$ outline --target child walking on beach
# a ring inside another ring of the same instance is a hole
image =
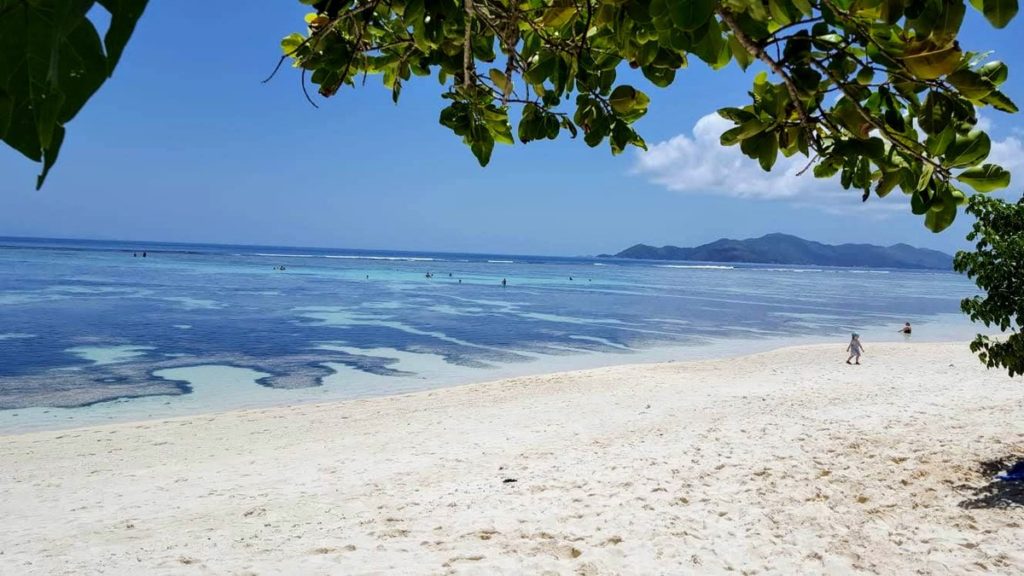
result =
[[[850,360],[855,359],[854,363],[858,365],[860,364],[859,360],[864,348],[859,339],[859,334],[853,332],[850,343],[847,349],[850,353],[850,355],[846,361],[847,364],[851,364]]]

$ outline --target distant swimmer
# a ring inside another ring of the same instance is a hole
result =
[[[367,273],[366,278],[368,280],[369,280],[369,276]]]
[[[573,281],[573,277],[571,276],[569,276],[569,280],[572,281]]]
[[[462,284],[462,279],[459,279],[458,282],[460,284]]]
[[[506,287],[507,283],[507,279],[504,279],[504,277],[501,283],[501,286],[502,284],[503,288]]]
[[[147,253],[145,251],[142,253],[142,257],[147,257]]]
[[[451,278],[453,275],[450,271],[448,275]]]
[[[904,325],[898,332],[908,336],[912,333],[912,329],[910,323],[906,322]]]
[[[139,255],[135,252],[133,252],[133,257],[137,257]]]

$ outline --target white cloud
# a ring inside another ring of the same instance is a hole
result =
[[[990,152],[986,162],[996,164],[1011,172],[1011,185],[1005,189],[992,193],[1008,201],[1015,201],[1021,197],[1021,185],[1024,180],[1024,144],[1019,138],[1011,136],[1001,140],[993,141]]]
[[[1007,129],[1005,125],[998,126],[985,115],[978,114],[978,122],[976,127],[988,133],[992,140],[992,144],[989,156],[984,162],[995,163],[1012,172],[1024,169],[1024,143],[1021,139],[1024,134],[1024,130],[1016,126],[1008,128],[1014,135],[997,141],[993,136],[993,130]]]
[[[908,202],[898,191],[883,200],[875,197],[862,204],[860,190],[844,190],[836,177],[825,179],[815,178],[810,170],[799,176],[810,160],[799,154],[787,159],[780,155],[771,172],[762,171],[757,161],[744,156],[738,146],[721,146],[719,139],[721,133],[733,127],[733,123],[712,113],[699,119],[693,128],[692,135],[680,134],[668,140],[651,144],[647,152],[638,152],[632,172],[670,190],[685,193],[721,195],[738,198],[783,201],[802,207],[815,207],[828,212],[840,211],[853,205],[889,212],[906,210]],[[988,161],[996,163],[1013,172],[1024,167],[1024,142],[1012,136],[1001,140],[994,140]]]
[[[1017,137],[1010,136],[1002,140],[993,140],[989,156],[986,160],[986,162],[997,164],[1012,172],[1014,176],[1017,176],[1019,171],[1024,167],[1024,143]]]
[[[788,158],[780,157],[771,172],[762,171],[757,161],[744,156],[738,146],[726,147],[721,145],[719,139],[721,133],[733,127],[733,123],[713,113],[699,119],[692,131],[692,136],[681,134],[665,141],[651,144],[648,151],[638,153],[633,171],[670,190],[683,192],[715,194],[741,198],[750,198],[770,200],[799,198],[815,192],[842,190],[841,186],[832,179],[825,180],[814,178],[809,170],[801,176],[796,176],[808,163],[808,158],[798,155]]]

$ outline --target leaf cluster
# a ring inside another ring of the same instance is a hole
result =
[[[283,51],[324,96],[333,96],[341,86],[363,84],[369,75],[379,75],[397,103],[402,85],[414,76],[435,76],[448,103],[440,122],[461,137],[484,166],[490,160],[494,143],[512,144],[514,132],[522,143],[581,134],[589,147],[607,141],[613,154],[646,145],[634,126],[650,106],[650,97],[633,84],[619,81],[626,67],[638,70],[652,87],[667,88],[694,58],[717,70],[734,61],[741,67],[760,66],[746,105],[721,109],[719,114],[736,124],[720,138],[770,170],[780,154],[808,156],[815,177],[837,177],[843,186],[884,197],[897,187],[911,198],[911,208],[934,232],[948,227],[967,198],[961,185],[983,193],[1009,185],[1010,173],[985,161],[992,142],[977,127],[977,108],[988,106],[1012,114],[1018,107],[999,88],[1009,73],[1005,64],[962,49],[957,39],[968,5],[959,0],[299,0],[312,6],[305,33],[290,34],[282,43]],[[996,28],[1005,27],[1017,12],[1017,0],[971,0],[971,4]]]
[[[1004,333],[1011,333],[1005,338],[995,339],[979,334],[971,344],[971,348],[987,366],[1005,368],[1011,376],[1024,374],[1024,196],[1015,205],[999,199],[977,195],[971,198],[966,211],[977,219],[967,239],[976,243],[974,252],[959,251],[954,259],[954,269],[973,279],[986,294],[965,299],[961,303],[962,310],[975,322],[982,322],[987,327],[996,326]]]
[[[147,0],[0,0],[0,140],[34,161],[42,163],[42,170],[37,180],[37,188],[41,186],[57,158],[65,133],[64,125],[72,119],[112,73],[137,22],[147,4]],[[102,39],[87,14],[98,4],[111,15],[109,26]]]

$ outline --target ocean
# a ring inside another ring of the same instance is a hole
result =
[[[309,402],[379,396],[521,375],[626,363],[695,359],[755,352],[789,344],[835,341],[836,354],[821,361],[842,363],[850,331],[861,332],[869,363],[872,341],[902,339],[896,330],[907,320],[915,326],[914,340],[967,340],[978,329],[959,313],[959,300],[977,290],[969,280],[953,272],[643,261],[609,259],[131,242],[0,238],[0,433],[25,431]]]

